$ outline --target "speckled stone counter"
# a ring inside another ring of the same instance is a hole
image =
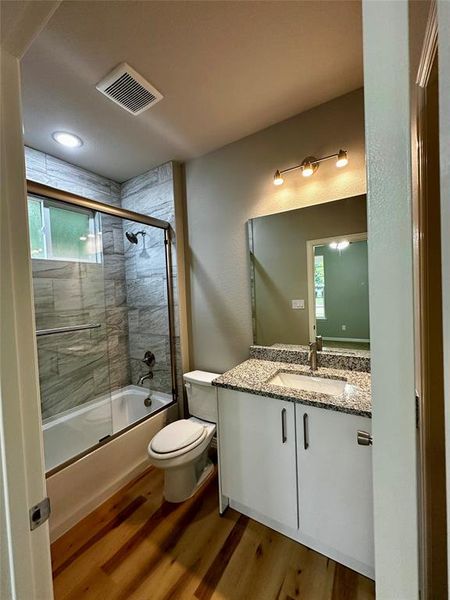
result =
[[[360,350],[326,348],[322,351],[318,352],[318,366],[341,370],[351,370],[369,372],[371,368],[370,361],[370,351]],[[289,363],[307,364],[309,350],[308,346],[275,344],[271,346],[264,346],[254,345],[250,346],[250,358]]]
[[[280,399],[361,416],[371,417],[371,381],[369,373],[360,371],[322,367],[312,373],[308,365],[262,360],[251,358],[232,369],[214,380],[212,384],[218,387]],[[287,388],[267,383],[273,377],[280,372],[292,372],[304,375],[312,375],[316,377],[345,380],[347,385],[343,394],[339,396],[332,396],[327,394]]]

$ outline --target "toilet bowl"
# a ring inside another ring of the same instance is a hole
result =
[[[151,464],[165,471],[164,488],[164,497],[169,502],[182,502],[195,494],[213,472],[213,465],[208,456],[208,451],[216,430],[217,414],[217,391],[210,383],[219,375],[200,371],[196,371],[183,375],[186,387],[190,417],[173,422],[162,429],[153,437],[148,446],[148,453]]]

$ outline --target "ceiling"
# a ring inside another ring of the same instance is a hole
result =
[[[180,1],[63,1],[47,26],[23,58],[23,101],[26,144],[118,181],[123,181],[167,160],[185,161],[213,150],[359,87],[363,84],[362,61],[361,5],[359,1]],[[133,116],[98,92],[95,87],[98,81],[121,62],[127,62],[163,94],[164,99],[139,116]],[[51,133],[56,130],[72,131],[84,139],[84,146],[75,150],[65,149],[52,140]]]

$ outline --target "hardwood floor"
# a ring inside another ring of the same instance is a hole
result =
[[[374,582],[230,509],[220,518],[217,508],[217,481],[215,476],[194,497],[181,504],[169,504],[162,499],[163,473],[152,468],[121,490],[52,545],[55,600],[190,600],[368,600],[374,598]]]

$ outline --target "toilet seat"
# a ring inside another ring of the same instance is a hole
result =
[[[148,447],[149,454],[162,459],[166,459],[173,458],[186,453],[200,445],[208,434],[207,428],[198,422],[190,419],[182,419],[174,422],[168,425],[158,432],[151,441]]]

